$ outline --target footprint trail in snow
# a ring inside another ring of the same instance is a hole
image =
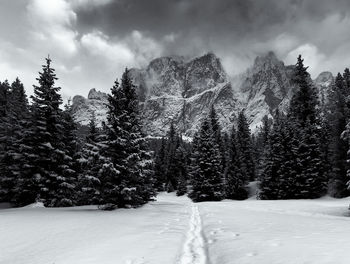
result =
[[[202,229],[201,220],[198,208],[196,205],[192,204],[191,211],[190,225],[189,229],[184,246],[183,252],[180,259],[179,264],[206,264],[206,259],[205,244],[204,239],[202,235]]]

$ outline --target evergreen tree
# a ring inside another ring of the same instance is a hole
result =
[[[347,153],[349,146],[347,141],[340,136],[346,128],[347,120],[349,113],[346,103],[347,90],[345,81],[339,72],[330,90],[328,102],[328,116],[327,120],[329,125],[329,158],[331,167],[330,190],[330,194],[339,198],[344,197],[349,195],[346,184],[348,180],[347,173],[348,167],[347,162]],[[345,72],[343,76],[346,76]]]
[[[10,86],[7,80],[0,84],[0,92],[1,96],[0,103],[0,144],[0,169],[1,173],[0,180],[0,201],[10,202],[13,200],[14,190],[14,186],[17,179],[16,178],[20,172],[20,153],[18,152],[19,144],[22,134],[22,120],[27,111],[27,102],[26,97],[23,98],[19,97],[19,93],[24,90],[23,86],[17,77],[15,82]]]
[[[188,196],[195,202],[216,200],[220,200],[224,198],[224,186],[220,169],[221,163],[221,157],[219,147],[216,141],[215,135],[211,125],[210,119],[208,116],[203,122],[198,135],[194,141],[195,147],[194,145],[191,161],[191,168],[190,173],[192,189]]]
[[[307,71],[308,67],[304,67],[303,60],[299,54],[292,79],[293,83],[297,86],[297,91],[293,96],[290,103],[289,115],[300,127],[304,127],[307,124],[316,124],[317,120],[317,98],[316,91],[311,82],[312,82],[309,74]]]
[[[63,128],[62,123],[62,111],[60,107],[62,100],[59,93],[60,87],[55,87],[56,76],[54,70],[51,66],[51,59],[47,58],[46,63],[42,68],[38,78],[39,86],[34,86],[34,94],[32,97],[33,104],[31,109],[33,118],[29,128],[26,132],[24,141],[25,149],[23,150],[24,162],[21,178],[17,185],[17,189],[20,190],[16,199],[16,203],[21,205],[33,202],[36,200],[42,200],[46,206],[65,206],[74,204],[71,198],[73,187],[70,177],[66,177],[62,174],[66,168],[62,165],[65,155],[64,145],[62,141]]]
[[[225,176],[225,180],[226,198],[232,199],[236,199],[241,200],[246,199],[248,194],[245,188],[246,184],[247,184],[249,179],[245,178],[245,174],[241,172],[240,155],[237,148],[237,137],[235,128],[233,125],[231,135],[231,139],[229,151],[229,157],[228,168]]]
[[[60,206],[64,205],[69,206],[74,204],[77,198],[74,194],[76,186],[75,186],[78,181],[77,177],[78,169],[77,159],[78,157],[78,141],[76,133],[77,133],[77,126],[73,118],[72,109],[71,105],[69,100],[67,105],[65,105],[65,109],[62,115],[62,129],[63,127],[62,136],[61,147],[63,148],[64,154],[60,167],[61,167],[62,175],[65,179],[64,188],[60,188],[57,192],[57,196],[60,201],[61,199]]]
[[[260,189],[258,198],[262,199],[288,199],[295,198],[296,189],[295,186],[295,180],[297,176],[296,163],[297,163],[294,130],[284,115],[276,111],[276,112],[272,129],[268,137],[268,142],[264,156],[264,167],[260,178],[259,189]]]
[[[158,191],[165,191],[166,182],[166,169],[167,171],[166,164],[166,141],[164,137],[163,137],[161,141],[161,145],[159,150],[156,155],[154,165],[154,169],[155,189]]]
[[[346,93],[347,97],[350,93],[350,72],[349,68],[347,68],[344,70],[343,77],[345,85]]]
[[[321,149],[319,140],[320,138],[320,120],[317,108],[317,97],[314,86],[312,84],[306,67],[304,67],[303,60],[299,55],[293,77],[293,82],[298,88],[292,99],[290,104],[289,115],[291,122],[294,127],[295,135],[297,163],[296,166],[297,176],[295,180],[295,198],[317,198],[325,193],[326,181],[325,169],[323,166]]]
[[[255,180],[255,164],[254,164],[252,147],[251,136],[249,126],[246,118],[244,114],[244,110],[239,113],[238,119],[237,130],[237,149],[240,154],[239,157],[240,161],[241,171],[243,174],[245,179],[247,179],[251,181]]]
[[[172,190],[176,190],[178,181],[177,177],[177,172],[179,168],[177,166],[175,158],[176,151],[177,149],[180,145],[180,139],[178,134],[173,123],[171,123],[169,131],[167,137],[166,158],[166,182],[167,186],[171,186],[171,188],[167,191]]]
[[[212,105],[209,114],[209,116],[213,130],[214,136],[215,134],[215,139],[219,147],[221,156],[221,170],[223,173],[226,167],[227,160],[227,156],[224,139],[222,135],[220,134],[222,133],[221,128],[217,114],[213,104]]]
[[[102,154],[110,159],[108,163],[103,164],[102,174],[100,178],[103,192],[101,195],[103,202],[109,204],[120,207],[139,206],[149,201],[154,194],[153,187],[153,181],[151,177],[153,173],[151,169],[152,164],[150,154],[147,150],[146,141],[142,131],[141,123],[139,113],[137,96],[135,91],[135,87],[132,83],[127,68],[122,77],[121,86],[117,81],[111,90],[112,94],[108,96],[108,105],[107,119],[108,123],[106,127],[107,137],[106,146]]]
[[[106,159],[101,155],[100,150],[99,142],[101,141],[101,134],[100,129],[98,129],[96,125],[96,121],[95,112],[93,111],[90,118],[89,127],[89,132],[86,138],[86,141],[83,147],[77,160],[79,165],[78,168],[79,175],[78,178],[78,186],[77,190],[78,194],[78,204],[100,204],[100,171],[102,167],[103,163]]]
[[[271,130],[271,120],[267,117],[269,116],[265,115],[262,120],[262,124],[258,133],[256,137],[255,146],[256,153],[256,157],[255,161],[258,179],[261,174],[264,168],[265,163],[264,162],[265,153],[268,146],[268,142]]]
[[[176,149],[175,156],[175,163],[177,166],[178,170],[176,171],[177,185],[177,190],[176,195],[179,196],[183,195],[187,193],[187,175],[186,152],[185,148],[181,145]]]

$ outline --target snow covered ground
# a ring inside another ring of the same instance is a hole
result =
[[[141,264],[145,263],[166,264],[223,264],[227,263],[292,264],[306,263],[313,264],[338,263],[336,264],[349,263],[350,255],[350,219],[347,207],[350,202],[349,198],[337,200],[328,197],[316,200],[256,201],[258,200],[210,202],[193,204],[188,198],[163,193],[158,196],[158,200],[138,209],[123,209],[107,212],[98,210],[93,206],[69,208],[51,208],[29,207],[17,209],[0,209],[0,264],[78,264],[83,263],[112,264]]]

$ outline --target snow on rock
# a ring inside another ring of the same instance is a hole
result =
[[[239,111],[244,109],[253,132],[257,131],[261,124],[262,118],[267,114],[270,118],[277,108],[285,112],[289,106],[290,99],[296,89],[291,80],[294,66],[287,66],[277,58],[273,51],[257,57],[252,66],[242,73],[231,78],[226,73],[219,58],[211,53],[189,60],[179,56],[163,57],[152,60],[147,67],[141,69],[131,68],[130,74],[137,88],[137,93],[140,100],[145,132],[152,136],[164,136],[168,130],[171,122],[175,123],[180,132],[191,138],[199,127],[200,123],[213,104],[216,108],[220,123],[224,131],[230,131]],[[74,96],[73,101],[73,109],[75,118],[80,124],[88,125],[92,110],[95,111],[99,123],[106,119],[106,112],[107,94],[91,89],[87,99],[81,96]],[[314,81],[315,86],[318,87],[321,101],[325,103],[328,88],[333,80],[331,72],[323,72]]]
[[[219,59],[211,52],[200,57],[187,61],[180,57],[164,57],[153,60],[146,69],[131,69],[131,75],[134,82],[138,88],[138,94],[142,102],[141,106],[144,119],[145,130],[155,136],[163,136],[169,128],[171,122],[174,122],[178,129],[187,136],[192,136],[198,130],[200,122],[208,112],[213,103],[216,107],[220,121],[224,128],[229,127],[235,117],[236,102],[231,85],[223,68]]]
[[[95,88],[90,90],[87,99],[82,96],[78,95],[73,97],[72,104],[72,108],[74,115],[75,120],[82,125],[88,125],[90,121],[93,112],[95,112],[97,122],[97,126],[102,127],[102,121],[106,121],[107,109],[106,105],[107,103],[107,94],[96,90]]]
[[[330,87],[334,80],[334,77],[332,73],[330,72],[323,72],[318,75],[318,76],[314,81],[316,88],[318,89],[319,99],[322,103],[327,103],[328,92]]]
[[[260,127],[262,119],[266,115],[272,118],[272,115],[277,108],[284,110],[282,106],[285,99],[290,100],[292,87],[290,75],[290,70],[282,61],[278,60],[276,56],[272,51],[262,56],[258,56],[255,60],[253,66],[240,76],[243,80],[239,88],[240,93],[244,94],[243,108],[245,109],[245,113],[249,121],[251,130],[255,131]]]

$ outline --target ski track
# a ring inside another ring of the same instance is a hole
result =
[[[202,227],[201,220],[198,208],[198,206],[192,203],[191,208],[191,213],[189,230],[187,233],[186,239],[183,250],[180,260],[177,264],[206,264],[206,259],[207,259],[206,255],[205,244],[204,239],[202,235]]]

